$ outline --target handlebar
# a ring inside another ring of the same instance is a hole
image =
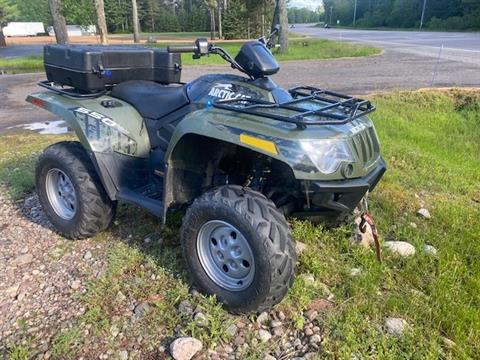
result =
[[[170,53],[195,53],[197,50],[197,46],[192,44],[193,45],[171,45],[167,47],[167,51]]]

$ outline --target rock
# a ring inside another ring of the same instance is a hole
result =
[[[239,346],[244,344],[245,343],[245,339],[242,335],[238,335],[234,338],[233,342],[235,346]]]
[[[7,297],[11,298],[15,298],[17,296],[19,288],[19,287],[18,283],[17,285],[14,285],[6,289],[5,294],[6,292]]]
[[[313,335],[314,333],[312,329],[313,328],[305,328],[304,331],[305,336],[307,336],[308,337]]]
[[[269,316],[267,312],[263,312],[257,317],[256,322],[261,325],[267,323],[269,319]]]
[[[410,227],[411,227],[415,229],[419,228],[418,227],[416,223],[415,222],[411,222],[409,223]]]
[[[301,278],[303,278],[306,283],[311,283],[311,284],[315,283],[315,277],[311,274],[301,274]]]
[[[79,280],[75,280],[71,283],[70,287],[74,290],[78,290],[81,286],[81,281]]]
[[[179,304],[178,309],[178,311],[187,315],[192,315],[194,311],[192,305],[187,301],[183,301]]]
[[[385,319],[384,325],[386,330],[388,334],[399,337],[403,334],[407,326],[407,324],[405,320],[401,318],[395,318],[389,317]]]
[[[25,253],[27,254],[23,254],[17,257],[12,261],[12,265],[15,266],[20,266],[28,264],[32,262],[33,260],[33,255],[29,253]]]
[[[299,241],[296,241],[295,246],[297,254],[299,255],[304,252],[307,246],[307,245]]]
[[[236,334],[238,329],[237,325],[233,324],[232,324],[228,326],[225,332],[230,336],[232,337]]]
[[[350,270],[350,276],[354,276],[352,277],[359,275],[361,273],[361,269],[359,268],[353,268],[351,269]]]
[[[394,253],[403,257],[414,255],[416,250],[414,246],[407,242],[401,241],[386,241],[384,244],[390,251]]]
[[[282,322],[278,320],[272,320],[270,323],[270,327],[273,328],[282,326]]]
[[[278,327],[273,328],[272,332],[274,336],[280,336],[284,335],[285,331],[283,327],[282,326],[278,326]]]
[[[445,346],[450,349],[454,348],[456,345],[456,343],[450,339],[447,338],[442,336],[441,339]]]
[[[182,337],[176,339],[171,343],[170,348],[170,352],[172,356],[175,360],[188,360],[192,359],[195,355],[197,353],[204,347],[201,341],[192,337]]]
[[[83,255],[84,260],[88,260],[92,258],[93,257],[91,252],[89,251],[87,251],[84,255],[84,257]]]
[[[128,358],[128,351],[124,350],[120,351],[118,356],[119,360],[127,360]]]
[[[202,327],[206,326],[208,322],[207,317],[201,312],[197,312],[199,313],[195,314],[194,319],[197,325],[201,327]]]
[[[272,337],[272,334],[268,331],[263,329],[259,329],[261,330],[258,330],[258,338],[259,338],[261,342],[265,343],[269,341]]]
[[[277,359],[273,356],[269,354],[266,354],[263,358],[263,360],[275,360]]]
[[[437,249],[431,245],[425,244],[423,247],[424,252],[428,255],[432,256],[436,256],[437,254]]]
[[[318,311],[314,310],[315,309],[311,309],[305,312],[305,316],[308,320],[313,321],[318,315]]]
[[[282,321],[284,321],[286,318],[286,316],[284,312],[280,311],[278,314],[278,319]]]
[[[117,295],[116,293],[115,301],[119,303],[122,303],[126,300],[126,296],[120,291],[118,291]]]
[[[320,335],[316,334],[310,337],[310,343],[312,343],[316,344],[320,343],[322,339]]]
[[[150,309],[150,305],[148,303],[144,302],[143,302],[134,307],[134,311],[133,309],[134,317],[138,319],[145,315],[146,312]]]
[[[120,331],[116,325],[114,324],[113,324],[110,329],[110,333],[113,338],[116,338],[118,335]]]
[[[355,226],[354,229],[352,236],[352,241],[354,244],[358,244],[363,246],[367,248],[374,244],[374,239],[372,230],[370,225],[366,224],[365,230],[365,234],[361,232],[359,226],[361,222],[361,218],[357,217],[354,221]]]
[[[426,219],[431,219],[431,215],[427,209],[425,208],[421,208],[417,211],[417,215]]]

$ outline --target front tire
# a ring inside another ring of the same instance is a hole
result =
[[[107,228],[114,217],[116,207],[116,203],[110,200],[103,187],[92,163],[88,155],[80,143],[69,141],[54,144],[46,148],[38,160],[36,168],[36,184],[38,196],[43,209],[48,218],[58,232],[69,239],[80,239],[90,237]]]
[[[296,258],[295,248],[285,216],[262,194],[247,188],[229,185],[214,189],[197,198],[187,211],[182,224],[181,235],[184,255],[194,281],[202,292],[215,295],[232,311],[238,313],[248,313],[254,311],[262,311],[280,302],[287,292],[293,281],[294,269]]]

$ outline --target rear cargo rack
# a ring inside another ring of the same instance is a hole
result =
[[[108,89],[103,90],[95,92],[85,92],[72,87],[65,87],[62,85],[57,84],[53,82],[47,81],[42,81],[38,82],[38,86],[42,87],[53,92],[73,98],[80,99],[87,99],[96,98],[101,96],[107,93]]]
[[[335,92],[307,86],[299,86],[289,90],[293,100],[279,104],[263,100],[247,98],[228,99],[218,100],[213,102],[213,106],[217,108],[253,115],[264,117],[295,124],[299,129],[303,129],[310,125],[335,125],[344,124],[370,113],[374,111],[376,107],[368,101]],[[311,107],[302,107],[302,103],[311,105]]]

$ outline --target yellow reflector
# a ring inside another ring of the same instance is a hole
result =
[[[270,153],[274,154],[278,154],[277,148],[273,142],[262,139],[244,134],[240,134],[240,142],[263,150]]]

